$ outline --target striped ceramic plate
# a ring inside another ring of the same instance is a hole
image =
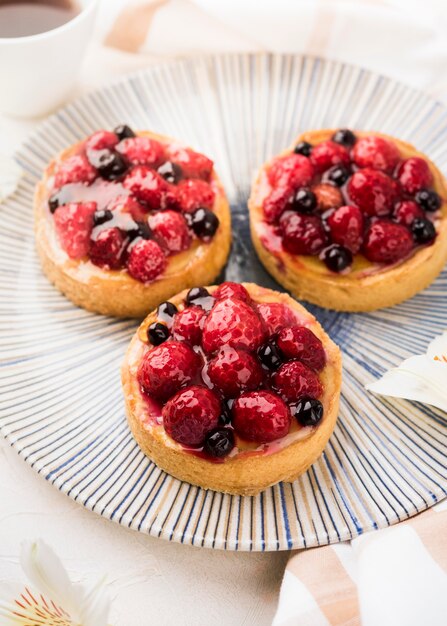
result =
[[[166,475],[144,457],[130,435],[125,419],[119,379],[119,365],[136,323],[95,316],[73,306],[42,277],[34,249],[31,222],[32,190],[48,159],[57,151],[99,127],[111,127],[120,122],[177,136],[213,156],[231,199],[234,217],[235,242],[225,277],[277,287],[255,259],[248,232],[246,203],[253,172],[265,159],[289,143],[298,132],[311,127],[343,126],[378,129],[410,141],[429,154],[447,174],[447,110],[426,96],[393,81],[358,68],[312,58],[268,55],[233,55],[190,60],[153,67],[79,99],[47,120],[16,155],[26,174],[16,194],[1,207],[2,227],[0,232],[1,430],[9,442],[35,470],[64,493],[106,518],[142,532],[194,545],[235,550],[275,550],[336,542],[400,521],[430,506],[447,494],[445,452],[447,441],[447,417],[438,410],[402,401],[384,401],[365,392],[364,385],[409,355],[423,352],[431,339],[447,326],[447,272],[427,290],[400,306],[370,314],[342,314],[311,308],[344,352],[343,397],[338,425],[322,458],[295,484],[280,484],[255,497],[233,497],[196,488]]]

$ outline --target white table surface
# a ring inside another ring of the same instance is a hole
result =
[[[113,602],[110,623],[114,626],[184,625],[189,626],[213,625],[262,626],[270,624],[275,613],[280,585],[289,553],[234,553],[196,548],[167,542],[125,529],[87,510],[61,493],[33,471],[5,441],[0,439],[0,581],[25,580],[18,561],[21,541],[41,538],[52,546],[67,568],[72,579],[78,582],[95,580],[106,573]],[[0,115],[0,153],[11,154],[39,121],[13,119]],[[101,81],[86,68],[77,91],[82,92]]]

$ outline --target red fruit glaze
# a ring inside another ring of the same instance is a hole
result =
[[[127,262],[127,268],[130,275],[134,278],[144,283],[149,283],[156,279],[164,270],[166,266],[166,259],[162,250],[158,244],[152,240],[139,240],[131,247]]]
[[[70,183],[80,183],[89,184],[96,178],[97,174],[96,169],[90,164],[85,155],[81,154],[77,154],[66,159],[59,164],[55,174],[54,187],[59,188]]]
[[[90,241],[89,255],[92,263],[102,268],[106,269],[117,270],[124,266],[124,252],[129,240],[123,231],[116,227],[110,227],[102,230],[93,237]]]
[[[263,209],[265,220],[269,223],[276,223],[286,209],[293,192],[289,187],[275,187],[263,201]]]
[[[312,152],[310,156],[310,160],[314,168],[317,173],[322,173],[331,167],[339,164],[348,166],[350,163],[350,158],[347,149],[343,146],[330,140],[328,140],[320,143],[313,147]]]
[[[106,208],[119,215],[124,214],[129,214],[135,221],[142,222],[147,221],[147,208],[141,204],[134,198],[131,196],[119,195],[107,204]]]
[[[159,346],[147,352],[144,356],[138,370],[138,381],[144,392],[162,401],[166,401],[170,397],[181,387],[191,383],[198,374],[201,366],[201,361],[199,357],[187,344],[171,340],[169,340]]]
[[[206,312],[202,307],[193,305],[188,307],[177,313],[174,318],[172,329],[172,335],[174,339],[186,341],[192,345],[200,345],[202,333],[206,317]]]
[[[342,206],[337,209],[328,217],[327,222],[330,230],[330,234],[332,241],[349,249],[354,255],[360,250],[363,240],[364,220],[363,214],[358,207],[350,205]]]
[[[228,298],[217,301],[206,319],[202,337],[202,345],[206,353],[213,353],[222,346],[226,345],[254,350],[258,348],[265,338],[265,334],[262,323],[254,309],[242,300]]]
[[[89,202],[85,203],[70,203],[59,207],[54,214],[54,221],[56,233],[60,244],[63,249],[71,259],[79,259],[83,257],[88,253],[90,236],[93,228],[93,216],[97,206],[95,202]]]
[[[287,400],[293,402],[304,396],[315,398],[321,396],[323,390],[322,385],[317,375],[310,369],[300,361],[290,361],[283,364],[272,377],[272,386]]]
[[[393,182],[387,175],[380,171],[366,168],[354,173],[348,183],[348,193],[352,203],[356,205],[365,213],[370,216],[382,216],[389,215],[391,211],[395,194]]]
[[[305,365],[313,370],[318,371],[322,370],[326,362],[326,355],[322,343],[311,330],[305,327],[295,325],[278,331],[277,344],[284,356],[288,359],[297,359]]]
[[[411,251],[414,245],[413,238],[409,230],[405,226],[386,220],[378,220],[372,224],[366,233],[363,251],[366,258],[372,262],[389,264],[394,263],[406,257]]]
[[[283,304],[278,302],[274,302],[272,303],[263,303],[257,305],[257,310],[267,329],[268,334],[272,335],[278,332],[281,328],[290,326],[296,324],[297,320],[290,308]]]
[[[184,177],[202,179],[209,182],[213,169],[213,161],[204,155],[187,148],[179,146],[170,146],[168,153],[169,159],[180,166]]]
[[[150,227],[160,244],[164,248],[170,253],[177,253],[190,248],[191,237],[186,222],[182,214],[169,210],[152,214],[148,220]]]
[[[165,206],[165,197],[168,187],[166,181],[155,171],[144,165],[140,165],[133,168],[126,176],[123,183],[124,187],[130,191],[140,201],[147,205],[148,209],[153,210],[163,209]]]
[[[373,135],[358,139],[352,150],[352,158],[355,164],[360,168],[370,168],[383,171],[389,174],[393,173],[400,159],[400,155],[397,146],[388,139]]]
[[[426,161],[419,157],[411,157],[402,162],[397,169],[396,176],[403,190],[411,196],[421,189],[432,186],[433,181],[433,177],[429,167]]]
[[[321,183],[312,187],[311,191],[312,190],[316,197],[318,210],[322,212],[331,208],[338,207],[343,204],[343,198],[341,193],[339,189],[331,184],[325,183]]]
[[[400,224],[407,226],[411,226],[412,222],[417,218],[424,218],[425,214],[419,205],[412,201],[401,201],[395,205],[392,216],[394,221]]]
[[[251,302],[251,298],[248,292],[245,287],[241,284],[233,282],[227,281],[219,286],[213,294],[216,299],[235,298],[247,302]]]
[[[135,165],[145,165],[153,167],[156,167],[162,163],[164,159],[164,148],[161,143],[149,137],[141,136],[135,136],[137,137],[126,138],[121,141],[116,148],[117,151],[125,157],[127,161]]]
[[[111,150],[115,147],[119,140],[116,134],[112,132],[105,130],[99,130],[91,135],[85,142],[85,148],[86,152],[93,150],[100,150],[107,149]]]
[[[163,408],[162,412],[164,427],[167,433],[176,441],[186,446],[197,447],[202,444],[208,431],[217,427],[221,408],[220,402],[214,393],[205,387],[195,386],[190,386],[176,393]]]
[[[207,372],[211,381],[226,398],[234,398],[244,391],[256,390],[261,385],[264,376],[262,368],[258,360],[248,352],[225,346],[220,349],[215,357],[209,362]]]
[[[292,194],[298,187],[307,186],[311,181],[314,174],[314,169],[308,158],[302,155],[292,153],[275,159],[269,167],[267,174],[270,184],[275,187],[287,188]]]
[[[286,404],[274,393],[267,391],[255,391],[242,394],[235,402],[232,409],[233,417],[233,425],[238,435],[244,439],[260,443],[267,443],[283,437],[288,433],[291,422],[291,414]]]
[[[179,209],[184,212],[191,213],[202,207],[211,209],[214,203],[215,195],[214,191],[208,183],[202,180],[194,179],[183,180],[176,186],[171,186],[167,202],[170,207]]]
[[[317,216],[312,216],[295,213],[286,213],[281,220],[281,226],[283,237],[283,245],[285,249],[292,254],[311,255],[315,255],[319,253],[325,245],[327,239],[321,219]]]

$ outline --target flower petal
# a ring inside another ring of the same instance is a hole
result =
[[[42,596],[18,583],[0,583],[0,624],[3,626],[30,626],[30,624],[52,624],[56,623],[62,626],[68,626],[72,625],[72,621],[66,613],[49,599]]]
[[[108,618],[110,610],[110,599],[108,594],[105,589],[105,579],[101,579],[96,584],[89,588],[78,586],[74,586],[77,593],[77,609],[74,616],[82,626],[107,626]]]
[[[435,338],[429,345],[427,352],[428,357],[437,361],[447,366],[447,330],[443,334]]]

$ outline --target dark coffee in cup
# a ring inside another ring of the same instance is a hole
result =
[[[52,30],[66,23],[72,19],[80,12],[81,8],[76,0],[0,0],[0,38],[8,38],[23,37],[38,34]]]

